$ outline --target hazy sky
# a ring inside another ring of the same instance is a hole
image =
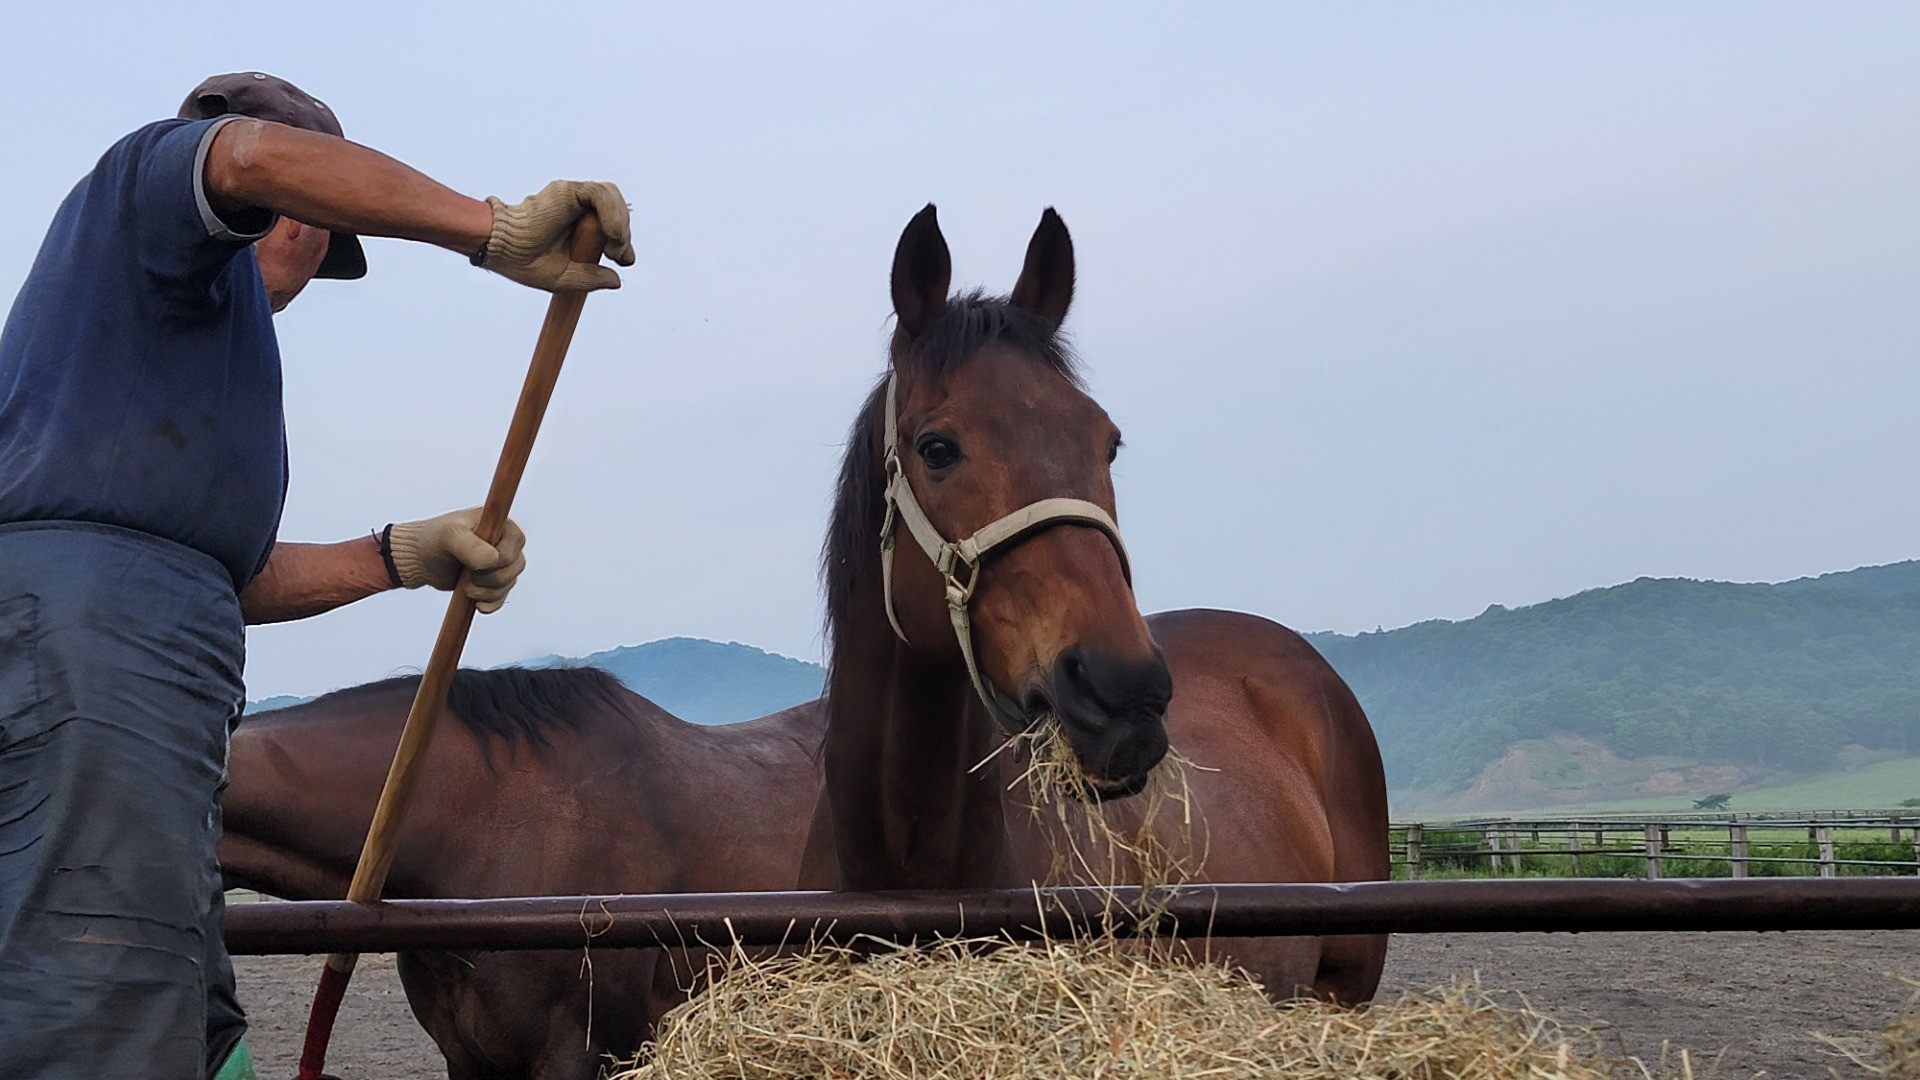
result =
[[[1009,289],[1040,209],[1056,205],[1074,233],[1081,272],[1072,329],[1099,397],[1126,430],[1118,497],[1144,609],[1225,605],[1302,628],[1356,631],[1525,603],[1650,574],[1773,580],[1920,555],[1920,344],[1920,6],[1897,4],[842,4],[386,4],[264,5],[224,24],[208,12],[127,3],[15,6],[0,42],[0,296],[15,293],[60,197],[119,134],[167,114],[204,74],[258,68],[286,76],[334,105],[349,134],[468,192],[517,199],[555,176],[615,179],[633,201],[640,261],[621,292],[591,299],[515,512],[530,532],[531,567],[506,611],[477,625],[467,657],[478,664],[691,634],[812,658],[820,653],[815,557],[845,427],[883,360],[890,251],[909,215],[935,200],[963,284]],[[283,537],[332,540],[481,499],[546,300],[434,249],[370,240],[366,281],[316,284],[280,320],[294,469]],[[444,601],[414,592],[250,636],[250,690],[258,694],[318,691],[423,664]]]

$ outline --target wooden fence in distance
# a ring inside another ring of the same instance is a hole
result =
[[[1540,856],[1556,856],[1579,877],[1632,859],[1646,879],[1658,879],[1673,860],[1691,860],[1694,866],[1725,863],[1731,878],[1778,874],[1835,877],[1850,868],[1852,873],[1920,874],[1920,814],[1879,811],[1836,811],[1792,814],[1739,814],[1611,815],[1570,818],[1505,818],[1393,823],[1390,842],[1394,864],[1408,880],[1418,880],[1439,868],[1489,870],[1496,875],[1521,873],[1525,861]],[[1872,844],[1874,857],[1847,857],[1843,850]],[[1784,848],[1805,849],[1805,853],[1780,854]]]

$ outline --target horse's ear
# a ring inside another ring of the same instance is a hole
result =
[[[1044,212],[1027,249],[1024,267],[1011,295],[1012,305],[1041,317],[1056,326],[1064,319],[1072,300],[1075,271],[1071,237],[1063,221],[1050,206]]]
[[[906,225],[897,246],[891,276],[891,292],[899,328],[909,340],[917,337],[945,313],[951,274],[950,253],[938,226],[935,206],[930,203]]]

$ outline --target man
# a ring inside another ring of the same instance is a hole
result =
[[[220,879],[213,857],[229,727],[242,703],[243,625],[308,617],[394,587],[455,588],[464,570],[481,611],[497,610],[525,564],[517,525],[495,547],[474,534],[477,510],[389,526],[371,536],[331,545],[276,541],[287,478],[279,356],[271,321],[315,277],[356,279],[366,272],[358,234],[435,243],[518,282],[545,290],[617,288],[614,270],[568,262],[570,228],[589,209],[600,217],[608,257],[631,266],[628,210],[613,185],[557,182],[517,205],[466,197],[379,153],[346,141],[328,107],[284,81],[254,72],[210,78],[189,96],[176,119],[149,124],[116,143],[63,202],[0,335],[0,1076],[10,1080],[122,1076],[182,1080],[250,1072],[221,929]],[[395,468],[436,447],[394,445]]]

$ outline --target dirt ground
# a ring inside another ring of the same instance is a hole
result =
[[[1920,932],[1813,932],[1792,934],[1653,934],[1401,936],[1391,948],[1386,988],[1425,988],[1477,970],[1484,986],[1522,993],[1540,1010],[1568,1022],[1604,1027],[1617,1052],[1657,1058],[1663,1040],[1706,1056],[1727,1051],[1713,1077],[1723,1080],[1756,1076],[1793,1079],[1866,1075],[1814,1039],[1813,1032],[1842,1037],[1871,1036],[1898,1013],[1909,992],[1888,973],[1920,976]],[[439,1057],[406,1006],[390,957],[364,957],[336,1029],[328,1070],[348,1080],[434,1080],[445,1076]],[[242,997],[253,1017],[252,1045],[264,1078],[292,1077],[319,957],[245,957],[236,959]]]

